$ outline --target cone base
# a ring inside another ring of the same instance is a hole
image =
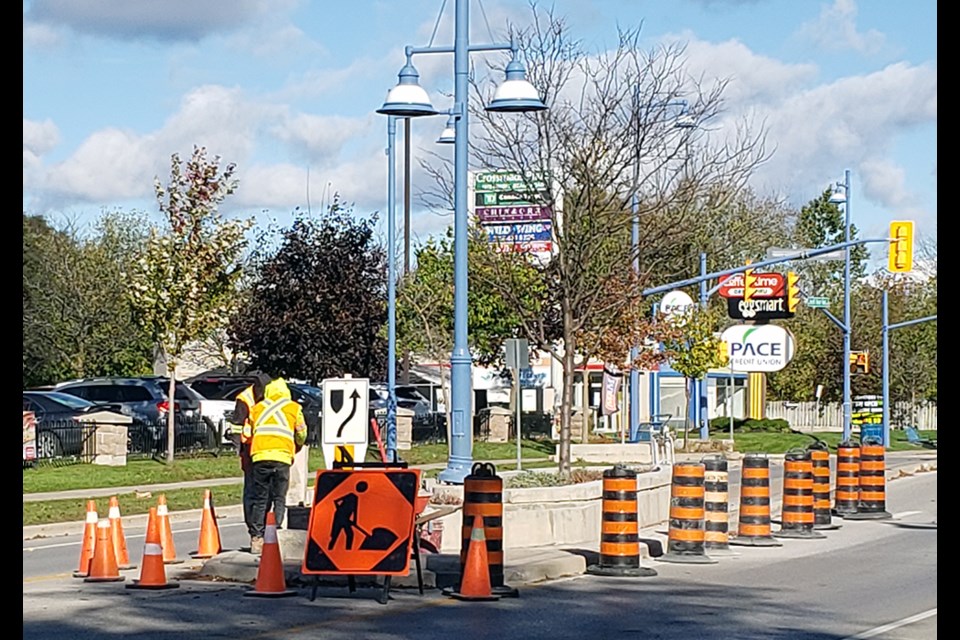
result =
[[[117,566],[119,567],[117,568],[122,571],[124,570],[128,570],[137,568],[138,565],[134,564],[125,564]]]
[[[740,546],[771,547],[778,547],[782,546],[782,543],[770,537],[745,537],[741,538],[735,537],[731,537],[729,541],[729,545]]]
[[[190,552],[189,554],[191,558],[198,559],[209,559],[214,557],[220,553],[205,553],[201,554],[200,552]]]
[[[889,512],[884,511],[880,512],[858,512],[853,514],[842,516],[847,520],[861,520],[884,519],[888,519],[894,517]]]
[[[163,562],[165,565],[180,564],[184,562],[184,560],[180,559],[175,559],[171,560],[164,560]]]
[[[83,579],[86,582],[112,582],[125,581],[126,578],[122,576],[102,577],[95,577],[89,576]]]
[[[834,523],[828,524],[815,524],[814,527],[815,530],[835,530],[841,528],[842,525]]]
[[[85,578],[89,576],[89,572],[86,572],[74,571],[72,575],[72,577],[77,578]]]
[[[179,588],[181,584],[177,583],[153,584],[144,584],[139,581],[135,581],[124,586],[129,589],[136,589],[157,590]]]
[[[592,575],[614,577],[648,577],[658,575],[655,569],[644,567],[605,567],[598,565],[589,565],[586,570],[587,573]]]
[[[655,559],[658,561],[674,563],[705,564],[710,564],[717,563],[717,560],[705,555],[684,555],[667,553]]]
[[[297,591],[292,590],[274,591],[261,591],[252,590],[242,593],[246,597],[259,597],[272,598],[287,597],[297,595]]]
[[[476,595],[465,595],[458,592],[450,592],[449,597],[462,601],[495,601],[500,599],[500,596],[492,594],[488,596]]]
[[[492,594],[502,597],[519,597],[519,592],[517,588],[506,585],[502,585],[500,586],[493,586],[491,589]]]
[[[813,530],[805,531],[794,531],[788,530],[786,531],[780,531],[773,534],[776,537],[780,538],[803,539],[823,539],[827,537]]]
[[[850,515],[858,513],[857,509],[842,509],[844,510],[833,509],[831,512],[832,515],[838,517],[847,517]]]

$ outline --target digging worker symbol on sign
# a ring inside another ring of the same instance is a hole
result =
[[[356,487],[357,493],[349,493],[335,500],[335,510],[330,541],[327,549],[333,549],[341,533],[344,533],[346,542],[345,547],[348,551],[353,548],[354,528],[358,529],[357,520],[359,499],[357,494],[365,492],[367,488],[367,482],[359,481]]]

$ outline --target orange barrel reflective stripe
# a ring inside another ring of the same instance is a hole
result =
[[[705,521],[704,544],[706,550],[710,551],[725,550],[729,549],[728,481],[728,465],[726,459],[720,455],[705,456],[701,461],[705,469],[704,483],[705,495]]]
[[[621,465],[617,465],[603,472],[600,554],[599,563],[587,566],[587,572],[594,575],[632,577],[655,576],[657,571],[640,565],[640,551],[636,472]]]
[[[785,454],[784,467],[782,510],[781,515],[781,530],[774,535],[780,537],[810,539],[826,537],[814,529],[813,467],[809,451],[798,449],[792,449]]]
[[[744,456],[741,469],[740,492],[737,535],[729,537],[730,545],[757,546],[783,546],[771,535],[770,508],[769,459],[763,454],[749,453]]]
[[[834,514],[843,517],[857,513],[859,498],[859,462],[860,450],[858,445],[847,440],[839,444],[837,452],[837,466]]]
[[[501,478],[497,476],[493,463],[478,463],[473,465],[470,475],[464,478],[464,494],[462,514],[462,534],[460,558],[461,577],[467,564],[467,556],[473,531],[472,524],[476,516],[482,518],[492,594],[504,597],[515,597],[519,595],[517,589],[504,584],[503,553],[503,508],[502,497],[503,483]]]
[[[673,465],[667,553],[657,558],[659,561],[683,563],[716,563],[716,560],[706,555],[704,546],[705,490],[704,486],[705,470],[703,463],[681,463]]]
[[[844,516],[845,519],[855,520],[892,518],[892,514],[886,511],[885,498],[885,450],[881,440],[874,437],[868,437],[862,440],[859,450],[859,501],[856,513]]]
[[[841,525],[833,523],[831,509],[830,484],[830,458],[828,446],[820,440],[806,447],[809,452],[813,470],[814,523],[814,529],[820,530],[827,529],[837,529]]]

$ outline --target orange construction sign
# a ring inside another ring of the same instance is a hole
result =
[[[420,469],[376,469],[342,470],[318,470],[314,487],[314,501],[309,518],[308,537],[301,572],[308,575],[404,575],[408,574],[415,515],[415,501],[420,487]]]

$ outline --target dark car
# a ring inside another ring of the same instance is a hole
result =
[[[169,378],[161,376],[144,376],[140,377],[101,377],[80,379],[57,384],[55,390],[96,402],[117,404],[122,408],[124,413],[131,416],[134,421],[130,431],[132,451],[153,448],[162,448],[165,444],[166,422],[171,407],[167,395],[169,387]],[[175,420],[175,444],[176,448],[203,447],[210,446],[216,438],[202,418],[200,411],[201,396],[182,381],[177,381],[175,388],[173,408]]]
[[[33,412],[36,422],[36,447],[38,459],[79,455],[84,451],[86,442],[92,437],[96,430],[89,425],[97,423],[125,424],[130,422],[130,418],[123,414],[121,406],[114,404],[95,403],[63,392],[39,390],[27,390],[22,393],[23,411]]]

